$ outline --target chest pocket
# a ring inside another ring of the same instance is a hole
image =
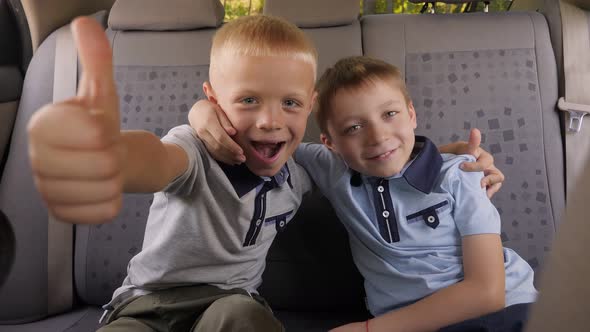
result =
[[[277,233],[282,232],[285,228],[287,225],[287,220],[289,216],[293,213],[293,210],[274,216],[265,219],[265,225],[271,225],[274,223]]]
[[[406,216],[407,223],[409,224],[421,222],[425,223],[429,228],[436,229],[440,223],[440,217],[450,211],[450,207],[449,202],[446,200],[444,201],[417,212]]]

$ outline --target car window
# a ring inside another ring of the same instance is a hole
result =
[[[407,0],[359,0],[360,11],[362,15],[373,14],[401,13],[410,14],[420,14],[424,6],[421,2],[417,4],[412,3]],[[225,7],[225,22],[241,16],[261,14],[263,10],[264,0],[222,0]],[[440,13],[480,12],[484,10],[485,5],[484,1],[475,1],[470,3],[460,4],[454,4],[436,3],[435,12]],[[512,0],[494,0],[489,3],[489,12],[506,11],[511,7]]]

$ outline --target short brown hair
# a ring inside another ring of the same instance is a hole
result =
[[[303,31],[291,23],[281,18],[264,15],[254,15],[241,17],[225,24],[216,32],[212,43],[210,61],[210,67],[214,69],[219,59],[225,56],[283,56],[301,60],[312,65],[314,74],[314,82],[317,68],[317,52],[313,43]]]
[[[328,117],[331,111],[331,104],[332,100],[337,93],[342,90],[355,90],[377,81],[388,81],[394,83],[400,90],[404,97],[406,104],[409,104],[411,100],[404,81],[398,68],[384,61],[365,56],[354,56],[341,59],[334,66],[329,68],[325,71],[317,82],[316,89],[318,94],[317,99],[317,103],[315,111],[316,119],[322,133],[328,135],[327,124]]]

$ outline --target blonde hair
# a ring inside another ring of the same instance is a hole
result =
[[[263,15],[255,15],[242,17],[223,25],[216,33],[213,39],[210,58],[210,68],[216,68],[217,60],[227,56],[281,56],[301,60],[312,65],[315,79],[317,67],[317,52],[312,42],[301,29],[281,18]]]
[[[383,81],[393,83],[395,87],[399,88],[407,104],[411,103],[411,99],[402,76],[398,68],[384,61],[364,56],[353,56],[339,60],[334,66],[327,69],[322,75],[318,81],[316,86],[316,90],[318,94],[315,112],[316,119],[322,133],[328,135],[327,122],[329,116],[332,110],[331,104],[332,100],[337,93],[342,90],[350,90],[355,91],[378,81]]]

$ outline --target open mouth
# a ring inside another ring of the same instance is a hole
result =
[[[251,143],[254,151],[257,157],[263,161],[263,162],[270,163],[274,162],[279,156],[282,149],[285,144],[285,141],[277,142],[268,142],[252,141]]]

